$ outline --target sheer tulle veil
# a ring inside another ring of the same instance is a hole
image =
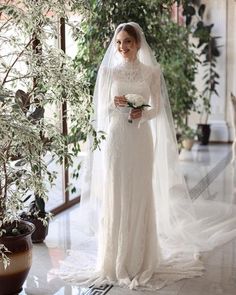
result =
[[[191,200],[179,162],[179,157],[172,115],[165,83],[160,66],[146,40],[143,31],[137,23],[130,22],[140,37],[140,47],[137,58],[144,64],[155,68],[158,73],[156,83],[160,100],[156,116],[150,121],[154,147],[153,178],[153,186],[155,201],[157,232],[163,254],[163,265],[178,261],[197,260],[201,251],[207,251],[230,240],[236,236],[236,218],[234,205],[212,200],[206,200],[201,196],[195,201]],[[90,230],[91,234],[97,235],[99,224],[99,215],[102,209],[102,203],[106,182],[107,168],[105,154],[106,139],[104,140],[99,149],[93,152],[88,152],[83,168],[83,176],[81,196],[81,207],[87,212],[88,217],[85,228]],[[103,130],[107,134],[109,127],[109,106],[112,102],[110,95],[112,74],[110,70],[120,63],[122,57],[116,48],[116,31],[113,38],[106,52],[99,69],[94,94],[94,103],[95,107],[94,124],[97,131]]]

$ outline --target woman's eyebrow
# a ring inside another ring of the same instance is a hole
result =
[[[125,37],[127,38],[123,39],[123,41],[129,40],[133,37]],[[121,39],[116,39],[116,41],[121,41]]]

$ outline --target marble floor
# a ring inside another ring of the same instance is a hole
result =
[[[23,290],[19,295],[50,295],[105,294],[114,295],[125,294],[136,295],[146,293],[148,294],[153,293],[163,295],[232,295],[236,294],[236,240],[231,241],[223,246],[216,249],[209,253],[204,254],[203,258],[206,269],[204,276],[191,279],[185,279],[155,292],[134,291],[117,287],[108,286],[98,290],[92,290],[84,288],[78,288],[72,284],[66,283],[57,277],[50,274],[51,270],[59,268],[59,261],[65,259],[67,249],[76,249],[79,235],[79,228],[77,223],[78,213],[78,205],[67,211],[55,216],[49,227],[49,233],[44,243],[40,244],[34,244],[33,251],[33,264]],[[212,144],[208,146],[201,146],[196,143],[191,151],[182,151],[180,155],[181,168],[185,176],[190,192],[191,198],[196,198],[201,194],[205,198],[226,198],[234,202],[236,193],[236,163],[231,163],[231,145],[227,144]]]

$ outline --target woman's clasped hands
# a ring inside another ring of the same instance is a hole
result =
[[[127,100],[124,95],[122,96],[115,96],[114,101],[115,106],[118,107],[125,107],[129,106],[127,104]],[[133,119],[138,119],[142,117],[142,109],[132,109],[130,113],[130,118]]]

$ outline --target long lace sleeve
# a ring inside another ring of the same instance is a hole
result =
[[[114,102],[114,98],[113,98],[111,93],[109,93],[109,98],[110,96],[108,107],[109,118],[112,114],[116,109]]]
[[[142,118],[140,122],[141,123],[154,118],[158,115],[158,113],[160,106],[160,93],[161,89],[160,80],[160,69],[159,65],[154,68],[153,67],[153,72],[151,76],[150,83],[150,95],[151,93],[150,102],[151,108],[149,108],[143,111]]]

